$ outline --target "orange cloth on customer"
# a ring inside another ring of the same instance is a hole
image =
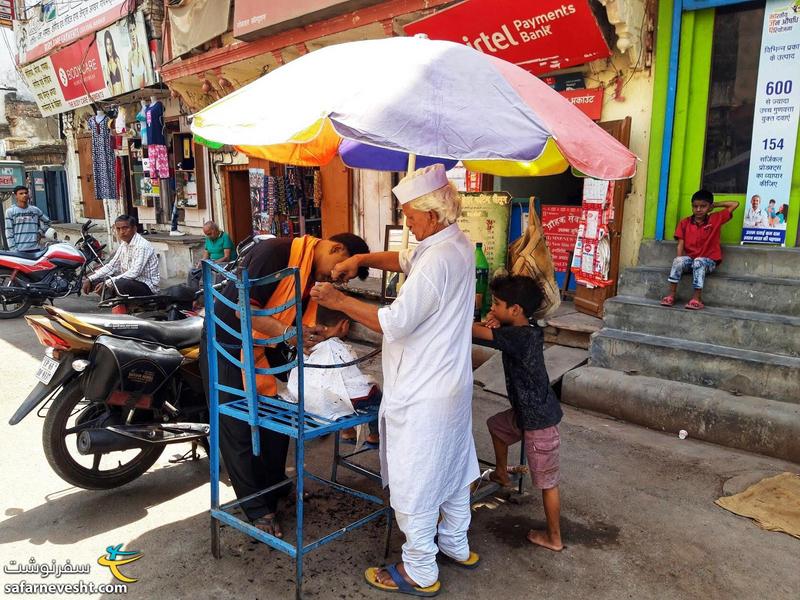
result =
[[[311,236],[305,236],[293,240],[291,248],[288,267],[297,267],[300,271],[300,281],[303,299],[307,298],[310,290],[310,285],[313,280],[313,266],[314,252],[317,245],[321,240]],[[294,277],[287,277],[280,281],[263,310],[280,306],[292,300],[295,294],[294,285],[295,281]],[[275,377],[271,375],[256,374],[256,390],[259,395],[273,396],[277,394],[277,383]],[[302,321],[305,326],[312,326],[316,323],[317,303],[313,300],[309,300],[303,314]],[[271,316],[288,326],[294,325],[296,316],[296,307],[294,306]],[[265,355],[263,346],[254,346],[255,367],[265,369],[271,367]],[[254,339],[266,339],[270,337],[255,330],[252,331]],[[247,383],[243,375],[245,390]]]

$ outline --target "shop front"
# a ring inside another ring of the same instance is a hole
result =
[[[690,196],[701,187],[712,191],[718,201],[738,200],[740,207],[722,230],[722,244],[797,247],[800,206],[800,156],[797,143],[800,100],[800,6],[793,2],[689,1],[659,4],[658,77],[654,97],[653,139],[650,152],[645,227],[645,237],[669,241],[679,220],[690,213]]]
[[[424,33],[430,37],[464,43],[483,52],[508,60],[540,77],[640,157],[645,155],[649,140],[649,106],[652,89],[648,45],[653,31],[654,3],[641,2],[606,3],[606,9],[593,2],[540,2],[534,8],[519,3],[470,0],[406,26],[406,34]],[[641,167],[632,181],[597,182],[570,171],[529,178],[497,177],[479,182],[481,189],[508,193],[513,199],[508,239],[512,242],[525,231],[531,207],[537,213],[554,262],[557,285],[574,297],[577,310],[600,317],[605,300],[615,295],[620,268],[633,263],[641,233],[645,168]]]

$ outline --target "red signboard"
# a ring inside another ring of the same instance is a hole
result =
[[[467,192],[481,192],[483,182],[481,173],[470,171],[466,171],[465,183],[465,187]]]
[[[574,249],[582,210],[582,206],[543,205],[541,209],[541,219],[544,235],[553,260],[555,271],[564,272],[568,270],[569,255]]]
[[[64,97],[65,101],[72,106],[81,106],[86,102],[78,102],[88,95],[99,94],[100,98],[105,97],[107,92],[102,69],[98,47],[94,35],[83,39],[51,55],[52,64]]]
[[[602,111],[604,91],[604,88],[589,89],[567,90],[558,92],[593,120],[600,120]]]
[[[465,44],[480,51],[519,65],[535,74],[540,74],[610,56],[611,53],[587,0],[538,0],[534,2],[522,2],[518,0],[468,0],[405,26],[407,36],[425,32],[431,39],[448,40]]]
[[[250,40],[282,30],[337,16],[370,5],[378,4],[381,0],[271,0],[267,3],[263,0],[236,0],[234,8],[234,37],[238,39]]]

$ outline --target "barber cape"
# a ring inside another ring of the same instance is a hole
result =
[[[337,365],[346,364],[357,359],[350,346],[344,343],[339,338],[333,337],[317,344],[310,355],[305,359],[304,380],[304,407],[306,412],[324,419],[335,420],[355,413],[351,400],[368,396],[373,384],[360,370],[357,365],[328,369],[308,368],[308,365]],[[294,368],[290,373],[287,386],[291,402],[298,403],[298,368]]]
[[[473,377],[471,356],[475,285],[474,248],[455,223],[425,239],[411,252],[400,252],[400,265],[408,277],[397,298],[390,306],[380,309],[378,315],[383,332],[382,362],[384,378],[384,395],[380,410],[381,468],[384,487],[390,486],[390,505],[399,512],[413,514],[435,510],[454,493],[480,477],[472,430],[472,397]]]

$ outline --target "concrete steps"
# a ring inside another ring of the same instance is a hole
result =
[[[618,296],[606,302],[604,322],[607,328],[687,340],[788,356],[800,357],[800,317],[718,307],[712,305],[701,311],[684,310],[683,303],[672,308],[661,307],[658,300],[628,296]]]
[[[600,412],[626,421],[662,431],[677,432],[684,428],[692,438],[800,463],[800,405],[748,396],[736,396],[726,391],[651,377],[631,375],[615,370],[586,366],[568,372],[563,379],[561,401],[577,407]]]
[[[714,273],[725,275],[745,275],[777,278],[800,279],[800,249],[775,247],[730,245],[723,247],[724,260]],[[669,267],[676,255],[677,242],[656,242],[652,240],[647,240],[642,243],[639,253],[639,266]]]
[[[706,278],[703,298],[706,305],[713,306],[795,316],[800,316],[800,279],[725,274],[716,272]],[[667,277],[669,273],[669,267],[640,266],[624,270],[620,278],[619,291],[620,295],[641,297],[657,301],[668,293]],[[684,304],[692,295],[691,278],[687,275],[682,278],[678,291],[678,302]]]
[[[682,308],[692,295],[691,277],[684,275],[678,290],[678,301],[673,308],[660,307],[659,301],[668,291],[667,275],[676,253],[676,243],[645,241],[640,248],[639,265],[621,273],[618,296],[605,303],[604,328],[592,336],[589,365],[572,371],[563,380],[562,401],[660,430],[687,430],[693,438],[800,462],[800,249],[753,246],[723,246],[724,262],[707,278],[703,296],[707,308],[694,312]]]
[[[720,389],[736,394],[750,395],[791,403],[800,403],[800,358],[728,347],[693,341],[605,328],[593,336],[590,352],[590,365],[669,380]]]

